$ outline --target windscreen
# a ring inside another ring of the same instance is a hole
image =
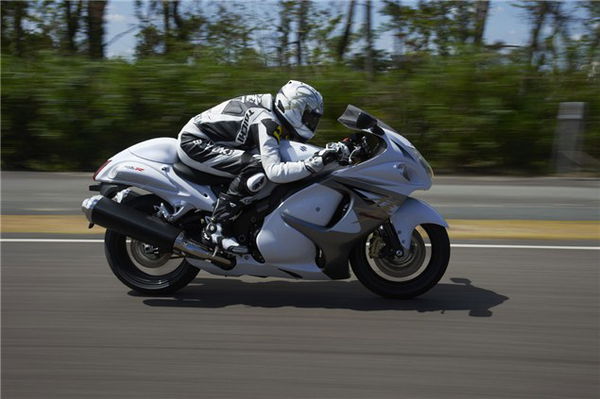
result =
[[[361,113],[367,115],[372,118],[377,120],[377,125],[382,128],[396,132],[396,131],[386,124],[368,113],[353,105],[349,104],[344,112],[338,119],[340,123],[349,128],[355,130],[362,130],[357,126],[357,122],[359,117]]]

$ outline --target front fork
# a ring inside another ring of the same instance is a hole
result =
[[[400,241],[392,224],[388,218],[380,228],[380,233],[386,245],[383,251],[385,251],[385,255],[390,255],[398,257],[402,257],[404,254],[404,249]]]

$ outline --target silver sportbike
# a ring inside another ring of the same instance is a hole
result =
[[[202,244],[201,233],[211,214],[220,191],[227,188],[230,180],[194,170],[181,163],[177,156],[177,141],[172,138],[159,138],[141,142],[113,156],[100,167],[93,178],[99,183],[89,188],[100,193],[83,201],[82,209],[90,223],[105,227],[105,252],[112,271],[126,286],[145,294],[171,294],[189,284],[201,270],[217,275],[232,276],[244,275],[315,280],[350,279],[351,271],[368,289],[384,297],[411,298],[430,290],[443,276],[450,258],[450,246],[445,219],[427,203],[409,196],[416,190],[428,190],[432,183],[432,169],[414,146],[405,138],[386,124],[350,104],[338,121],[356,132],[346,139],[352,149],[349,159],[329,164],[320,174],[293,183],[276,185],[271,183],[255,197],[234,224],[234,237],[251,250],[247,255],[234,255]],[[322,148],[292,141],[281,141],[282,160],[295,161],[307,159]]]

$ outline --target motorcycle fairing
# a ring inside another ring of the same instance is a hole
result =
[[[318,225],[294,216],[284,211],[281,216],[285,222],[304,235],[321,250],[320,263],[323,267],[323,272],[332,279],[344,279],[350,277],[348,262],[349,255],[355,245],[385,221],[389,217],[384,209],[364,200],[357,192],[332,178],[324,181],[323,185],[333,188],[338,192],[346,194],[348,200],[345,213],[332,225]]]
[[[129,151],[140,158],[159,163],[172,164],[178,161],[177,148],[177,140],[173,138],[162,137],[144,141],[133,146],[129,147]]]
[[[211,211],[217,198],[209,186],[199,185],[182,178],[173,170],[173,164],[178,161],[176,149],[177,140],[172,138],[158,138],[145,141],[122,151],[111,158],[110,162],[97,174],[96,181],[119,184],[136,187],[153,193],[164,199],[183,215],[188,211],[195,209]]]
[[[313,156],[317,152],[321,150],[322,148],[306,143],[302,143],[293,141],[285,140],[281,140],[279,146],[279,150],[282,161],[288,162],[289,161],[300,161],[305,160]]]
[[[403,203],[393,214],[390,219],[393,226],[403,247],[406,249],[410,248],[412,234],[416,226],[427,223],[440,225],[448,228],[448,224],[444,219],[436,210],[425,202],[414,198],[409,197]]]
[[[384,206],[366,197],[355,188],[339,182],[336,177],[328,177],[319,182],[299,190],[287,198],[273,211],[267,216],[257,237],[256,242],[265,262],[260,264],[249,256],[239,257],[235,268],[231,270],[224,270],[207,262],[189,259],[191,263],[214,274],[236,276],[247,274],[258,276],[292,277],[310,279],[345,279],[350,277],[348,258],[353,247],[376,228],[389,218],[389,212],[397,208],[397,203],[392,206]],[[336,215],[341,207],[340,216]],[[399,198],[398,203],[404,199]]]

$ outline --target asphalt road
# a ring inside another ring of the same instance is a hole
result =
[[[600,385],[600,250],[454,247],[449,269],[440,284],[422,297],[408,301],[383,300],[363,288],[358,281],[314,282],[248,278],[216,278],[201,272],[194,282],[175,296],[155,298],[135,295],[110,273],[101,243],[76,243],[6,242],[6,238],[44,237],[66,239],[74,235],[4,234],[1,249],[2,398],[462,398],[597,398]],[[431,191],[419,194],[449,218],[492,219],[599,220],[600,194],[598,179],[534,179],[437,177]],[[87,195],[90,174],[2,173],[2,214],[79,214],[80,200]],[[533,245],[599,246],[597,241],[536,241]]]
[[[565,220],[600,220],[600,180],[588,178],[516,178],[494,177],[442,177],[436,176],[432,187],[428,192],[417,191],[414,195],[431,203],[446,219],[512,219]],[[1,172],[2,202],[2,214],[80,214],[81,200],[91,195],[87,188],[94,183],[91,179],[92,173],[53,173]]]
[[[9,398],[355,398],[596,398],[599,391],[599,251],[583,250],[454,248],[452,261],[445,278],[436,288],[418,299],[407,301],[385,300],[371,294],[356,281],[326,282],[303,282],[269,279],[212,278],[203,273],[177,296],[156,298],[135,295],[117,281],[107,267],[101,243],[2,243],[2,398]]]

